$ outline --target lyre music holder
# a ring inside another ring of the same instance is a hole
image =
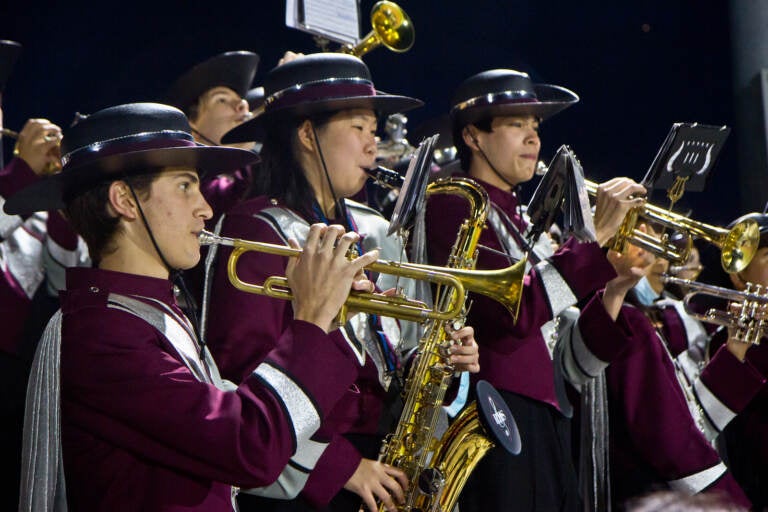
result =
[[[729,126],[715,126],[696,123],[675,123],[663,143],[641,183],[648,189],[665,189],[671,202],[670,209],[682,196],[685,190],[701,192],[706,185],[709,174],[730,132]]]

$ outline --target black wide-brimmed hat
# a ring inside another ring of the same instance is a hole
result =
[[[176,80],[167,94],[166,102],[185,111],[190,105],[194,104],[201,95],[214,87],[225,86],[236,92],[240,97],[244,97],[252,83],[260,60],[259,56],[255,53],[247,51],[233,51],[221,54],[196,65]]]
[[[92,114],[64,132],[61,147],[63,169],[60,173],[43,179],[8,198],[3,208],[7,214],[21,214],[63,208],[68,201],[99,184],[133,175],[155,172],[162,167],[188,167],[197,169],[199,173],[232,171],[254,162],[258,157],[250,151],[231,148],[198,145],[193,139],[187,119],[183,112],[171,106],[153,103],[135,103],[111,107]]]
[[[527,73],[509,69],[494,69],[477,74],[464,81],[458,88],[453,98],[451,111],[454,127],[467,125],[484,118],[511,115],[533,115],[543,120],[578,102],[579,98],[574,92],[560,86],[545,84],[534,84]]]
[[[0,93],[4,90],[5,85],[9,76],[22,48],[21,44],[14,41],[6,40],[0,40]]]
[[[359,108],[371,109],[382,115],[406,111],[424,105],[421,101],[410,97],[386,94],[375,89],[368,68],[359,58],[349,55],[334,53],[319,53],[301,57],[272,69],[267,75],[264,82],[265,96],[264,113],[228,131],[221,140],[224,144],[262,140],[264,126],[277,120],[309,116],[320,113]]]
[[[249,107],[249,111],[253,112],[255,110],[263,106],[264,102],[264,88],[261,86],[249,89],[243,98],[248,102]]]

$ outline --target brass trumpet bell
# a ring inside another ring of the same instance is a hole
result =
[[[721,251],[721,263],[724,270],[729,273],[739,272],[748,266],[757,251],[759,242],[759,227],[753,219],[747,219],[728,229],[706,224],[651,204],[645,204],[644,206],[633,208],[626,216],[615,237],[611,248],[618,252],[624,252],[627,243],[641,247],[668,261],[672,264],[682,265],[688,260],[693,244],[693,238],[700,238],[718,247]],[[683,245],[670,243],[669,233],[663,233],[659,238],[641,231],[636,226],[644,220],[686,234],[687,238]],[[591,196],[596,196],[598,184],[585,179],[586,189]]]
[[[340,52],[360,57],[379,46],[383,46],[396,53],[402,53],[407,51],[413,46],[415,38],[415,30],[410,18],[396,3],[387,0],[383,0],[376,3],[371,10],[371,17],[372,30],[365,36],[361,42],[354,46],[346,45],[341,48]]]

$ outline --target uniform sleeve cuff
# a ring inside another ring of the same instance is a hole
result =
[[[593,296],[582,310],[578,320],[578,326],[585,344],[595,357],[606,362],[610,362],[628,346],[632,331],[621,313],[615,322],[609,315],[602,302],[603,292],[601,291]]]
[[[327,506],[333,497],[341,491],[346,483],[351,477],[359,465],[362,458],[360,454],[350,442],[341,435],[335,435],[332,441],[326,449],[311,473],[302,493],[303,497],[314,507],[320,508]]]

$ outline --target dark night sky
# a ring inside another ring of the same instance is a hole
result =
[[[453,89],[462,79],[485,69],[508,66],[529,72],[536,82],[561,84],[574,90],[583,98],[579,104],[544,125],[542,159],[548,160],[560,144],[569,144],[580,158],[588,178],[600,181],[619,174],[641,179],[673,122],[682,121],[733,125],[733,111],[727,3],[690,0],[625,0],[620,2],[541,0],[478,0],[474,2],[405,0],[399,2],[410,15],[418,32],[413,50],[398,55],[379,48],[365,57],[379,89],[424,98],[428,106],[409,115],[411,128],[447,110]],[[6,0],[0,8],[0,37],[21,42],[25,47],[3,98],[6,126],[17,130],[28,116],[46,117],[65,127],[77,111],[87,113],[114,104],[143,100],[158,100],[175,77],[194,64],[225,50],[254,50],[262,56],[257,82],[286,49],[307,52],[317,51],[310,35],[284,27],[284,1],[177,2],[131,3],[38,2]],[[695,219],[724,223],[739,214],[735,167],[735,136],[733,132],[705,192],[684,197],[683,204],[694,208]],[[373,0],[361,0],[361,11],[368,14]]]

